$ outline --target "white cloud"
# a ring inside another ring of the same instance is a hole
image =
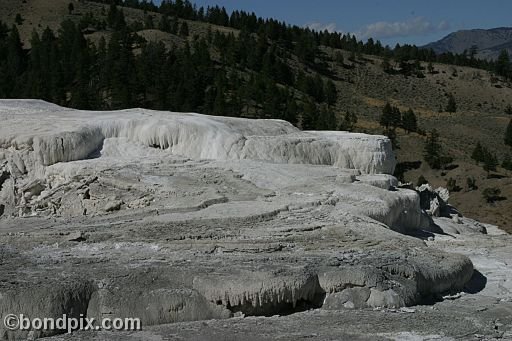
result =
[[[437,24],[427,20],[423,17],[415,17],[405,21],[389,22],[382,21],[370,24],[353,33],[358,39],[365,40],[369,38],[380,39],[414,36],[420,36],[450,30],[451,26],[449,22],[445,20],[438,22]],[[346,33],[338,28],[337,27],[336,23],[311,22],[304,26],[316,31],[324,31]]]
[[[437,30],[443,31],[451,29],[451,27],[450,23],[445,20],[444,20],[440,22],[437,27],[439,29]]]
[[[401,22],[387,22],[383,21],[370,24],[359,31],[355,33],[358,38],[363,39],[372,38],[377,39],[423,35],[434,33],[440,31],[448,30],[450,26],[448,22],[442,21],[436,25],[422,17],[417,17]]]
[[[331,33],[337,31],[336,28],[336,23],[328,23],[326,24],[318,22],[314,22],[306,24],[306,27],[316,31],[324,31],[326,30]]]

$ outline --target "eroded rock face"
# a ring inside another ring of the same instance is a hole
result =
[[[257,121],[149,111],[140,109],[106,113],[74,111],[35,101],[0,101],[2,173],[3,184],[0,194],[7,207],[0,221],[2,261],[0,265],[0,311],[5,312],[15,306],[37,318],[73,309],[92,317],[140,317],[144,326],[184,321],[227,318],[236,313],[270,316],[314,308],[341,309],[408,306],[420,302],[424,297],[462,288],[473,274],[473,265],[467,257],[431,249],[422,240],[399,233],[420,230],[430,223],[420,206],[420,197],[415,191],[395,188],[397,181],[391,175],[395,162],[389,141],[386,137],[332,132],[300,132],[286,122],[270,120]],[[47,288],[58,291],[50,308],[20,297],[28,286]],[[69,300],[67,292],[75,289],[77,278],[87,278],[86,285],[77,289],[78,304]],[[2,336],[24,335],[0,330]]]
[[[427,215],[436,217],[445,216],[449,216],[450,214],[448,204],[449,195],[449,191],[445,188],[440,187],[434,190],[429,184],[424,184],[416,188],[420,196],[420,204],[421,208],[425,210],[429,214]]]

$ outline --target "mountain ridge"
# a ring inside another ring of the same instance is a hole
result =
[[[428,48],[432,49],[437,53],[462,53],[465,51],[469,52],[473,45],[478,47],[476,57],[489,60],[493,60],[497,58],[501,50],[505,49],[510,54],[512,54],[512,27],[497,27],[489,29],[473,29],[456,31],[451,33],[439,40],[423,46],[423,48]]]

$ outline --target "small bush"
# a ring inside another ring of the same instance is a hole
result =
[[[417,185],[418,187],[424,184],[428,184],[428,180],[422,175],[420,175],[417,181]]]
[[[455,179],[451,178],[450,177],[447,181],[447,185],[446,186],[450,193],[451,192],[459,192],[461,189],[462,188],[458,186]]]
[[[501,199],[500,194],[501,194],[501,190],[495,187],[491,187],[493,188],[487,188],[483,190],[482,194],[487,203],[493,203],[496,201]]]
[[[506,154],[506,155],[502,163],[502,167],[507,170],[512,170],[512,156],[511,158],[510,154]]]
[[[469,177],[466,179],[467,189],[468,191],[477,190],[478,188],[476,184],[476,179],[475,181],[474,177]]]
[[[19,12],[18,14],[17,12],[15,19],[15,23],[18,25],[22,25],[24,20]]]

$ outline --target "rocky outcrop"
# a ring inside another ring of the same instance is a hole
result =
[[[420,204],[421,208],[427,212],[429,216],[439,217],[442,216],[449,216],[450,213],[448,204],[449,196],[449,191],[445,188],[440,187],[434,190],[429,184],[424,184],[416,188],[416,190],[420,196]]]
[[[138,109],[115,112],[89,112],[66,109],[38,101],[2,100],[0,104],[0,115],[4,120],[0,133],[0,160],[7,164],[8,174],[13,174],[13,183],[0,193],[6,203],[11,206],[9,212],[15,211],[21,215],[37,214],[38,207],[26,204],[42,193],[46,193],[59,185],[47,177],[48,167],[60,163],[83,160],[100,156],[119,155],[136,158],[147,155],[153,147],[164,151],[168,154],[196,159],[233,160],[247,159],[289,164],[329,165],[341,168],[357,170],[364,174],[385,173],[391,174],[394,169],[395,161],[390,142],[386,137],[340,132],[301,132],[286,121],[272,120],[252,120],[178,113],[160,112]],[[77,210],[87,210],[86,204],[77,204]],[[62,174],[68,173],[65,167],[61,167]],[[41,119],[44,115],[49,119]]]
[[[391,174],[395,161],[389,141],[386,137],[334,132],[301,132],[284,121],[210,117],[194,114],[165,113],[138,109],[102,113],[70,110],[35,101],[0,101],[0,117],[5,122],[0,128],[2,197],[6,209],[0,220],[0,295],[0,312],[16,307],[36,317],[48,313],[79,312],[91,317],[140,317],[144,326],[186,321],[227,318],[237,315],[283,315],[311,309],[395,308],[417,304],[427,297],[461,289],[473,274],[473,266],[467,257],[434,250],[419,239],[407,235],[425,228],[431,222],[421,208],[421,196],[413,190],[398,188],[396,179]],[[23,296],[29,288],[47,288],[28,297],[39,298],[55,290],[50,312]],[[87,278],[85,287],[76,286],[76,280]],[[0,336],[27,336],[23,333],[5,334],[2,328]],[[68,296],[74,287],[78,296]],[[462,219],[461,229],[468,224]]]
[[[358,169],[365,173],[393,173],[395,162],[389,139],[382,136],[375,136],[342,132],[301,132],[286,121],[272,120],[250,120],[238,118],[217,117],[192,114],[161,112],[139,109],[126,110],[118,112],[85,112],[55,107],[42,102],[33,101],[3,100],[0,104],[0,112],[5,120],[4,127],[0,132],[0,146],[4,151],[4,157],[11,155],[21,172],[35,169],[39,164],[46,166],[57,163],[84,159],[102,148],[103,142],[106,138],[125,138],[149,147],[164,149],[175,155],[180,155],[198,159],[254,159],[284,163],[300,163],[338,166],[344,168]],[[40,120],[36,133],[27,127],[43,115],[52,115],[51,120]]]

